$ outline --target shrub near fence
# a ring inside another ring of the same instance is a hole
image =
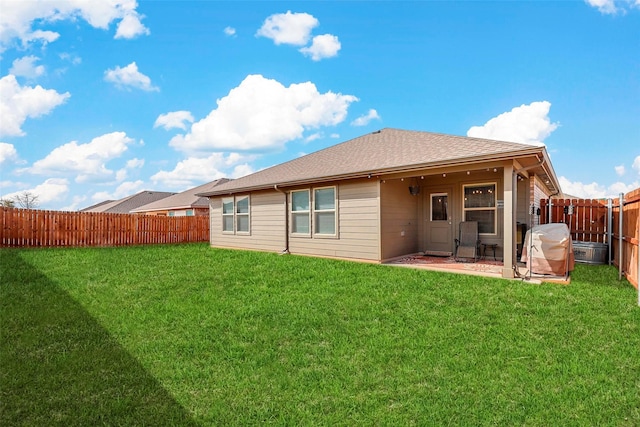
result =
[[[5,247],[102,246],[114,246],[148,244],[204,242],[209,240],[209,216],[176,217],[105,213],[51,211],[10,208],[0,208],[0,246]]]

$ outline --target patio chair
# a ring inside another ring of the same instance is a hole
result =
[[[480,242],[478,231],[478,221],[464,221],[460,223],[459,230],[459,238],[455,240],[455,253],[454,257],[457,262],[465,261],[470,261],[472,258],[474,263],[480,258]]]

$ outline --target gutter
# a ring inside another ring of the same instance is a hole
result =
[[[286,192],[278,188],[277,184],[274,185],[274,190],[283,194],[285,199],[285,228],[284,233],[285,243],[285,247],[281,253],[282,254],[290,254],[289,249],[289,226],[288,203],[288,196]]]

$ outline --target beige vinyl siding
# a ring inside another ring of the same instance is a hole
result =
[[[289,243],[290,253],[295,254],[311,255],[376,261],[380,260],[378,193],[378,181],[374,179],[345,182],[336,185],[338,201],[338,225],[336,237],[311,237],[291,236]]]
[[[422,199],[422,193],[413,197],[408,191],[409,181],[394,180],[385,182],[381,187],[381,225],[382,259],[385,260],[399,256],[418,252],[420,238],[418,230],[418,211],[419,203]]]
[[[211,246],[222,248],[236,248],[267,251],[282,251],[285,247],[285,198],[284,194],[274,191],[251,193],[250,198],[250,233],[244,235],[222,234],[222,197],[211,198],[210,226]]]
[[[517,191],[516,220],[517,222],[527,224],[527,227],[529,227],[529,214],[530,204],[529,185],[530,179],[517,180]]]
[[[533,182],[533,202],[538,209],[540,206],[540,200],[548,198],[550,193],[546,187],[542,182],[538,176],[535,176]],[[536,214],[534,217],[535,225],[538,225],[540,222],[540,217]]]

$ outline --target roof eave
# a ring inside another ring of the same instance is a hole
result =
[[[450,167],[492,161],[501,161],[529,155],[543,154],[545,157],[545,163],[550,165],[546,151],[543,146],[533,146],[529,148],[488,155],[469,157],[445,161],[432,162],[408,166],[354,172],[352,173],[318,177],[273,183],[211,191],[196,194],[196,196],[205,197],[212,197],[237,194],[279,188],[306,185],[320,182],[335,181],[368,177],[372,175],[381,176],[402,173],[407,173],[445,167]]]

